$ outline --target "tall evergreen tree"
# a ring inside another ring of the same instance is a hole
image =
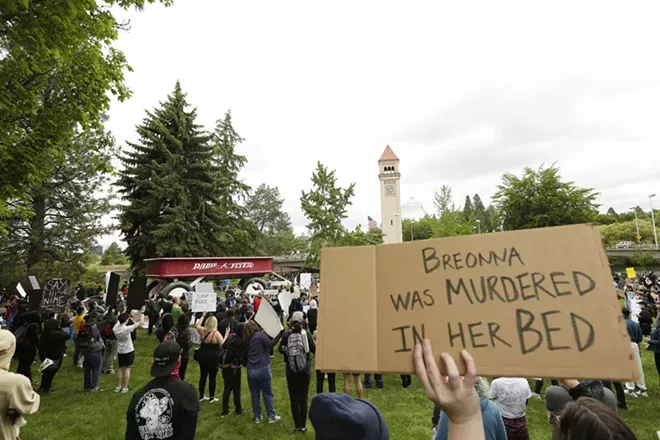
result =
[[[463,209],[463,213],[466,221],[469,221],[475,213],[475,210],[471,199],[469,195],[467,195],[465,201]]]
[[[229,172],[237,166],[235,162],[224,157],[227,148],[234,145],[235,139],[227,137],[217,130],[213,135],[206,133],[196,122],[196,109],[188,109],[189,105],[178,81],[174,91],[160,107],[149,113],[137,129],[140,139],[138,143],[128,143],[133,149],[121,158],[124,166],[117,184],[126,204],[121,206],[120,225],[127,246],[126,252],[136,273],[144,269],[143,259],[155,257],[230,255],[234,250],[227,242],[228,229],[236,224],[231,221],[237,212],[232,208],[233,192],[240,185],[230,180],[238,174]],[[232,126],[222,126],[227,134]]]

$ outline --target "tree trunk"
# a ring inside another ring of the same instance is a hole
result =
[[[32,274],[32,269],[42,261],[44,257],[44,237],[46,214],[46,197],[44,192],[39,190],[33,190],[31,197],[32,201],[32,205],[33,215],[30,220],[30,230],[28,239],[27,260],[27,268],[28,274]]]

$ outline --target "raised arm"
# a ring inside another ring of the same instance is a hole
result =
[[[432,346],[430,340],[424,340],[423,344],[417,343],[415,347],[414,358],[416,373],[423,385],[428,398],[437,406],[446,413],[449,421],[448,432],[448,440],[483,440],[485,436],[481,414],[479,399],[473,387],[477,373],[475,364],[473,359],[465,349],[460,353],[466,366],[466,372],[463,380],[461,378],[453,358],[447,353],[441,353],[441,360],[444,364],[447,375],[443,377],[434,358]]]

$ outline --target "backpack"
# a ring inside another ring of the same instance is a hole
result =
[[[84,351],[93,348],[96,342],[93,336],[92,325],[90,324],[86,324],[81,327],[77,336],[77,342],[81,351]]]
[[[113,333],[113,325],[109,323],[105,326],[104,326],[100,333],[101,333],[101,336],[105,338],[111,337]]]
[[[166,335],[166,333],[163,326],[163,318],[168,314],[164,313],[158,320],[155,325],[156,326],[156,330],[155,335],[156,333],[156,338],[160,341],[164,340],[163,339]]]
[[[178,338],[178,329],[175,327],[174,327],[164,336],[163,341],[164,342],[168,340],[171,340],[176,342]]]
[[[16,346],[19,347],[26,344],[27,342],[26,335],[27,337],[27,330],[28,326],[27,324],[23,324],[15,330],[14,335],[16,339]]]
[[[287,344],[286,355],[287,353],[288,365],[292,372],[297,373],[303,372],[307,365],[307,355],[305,349],[305,344],[302,337],[307,337],[305,333],[301,332],[299,333],[290,333]]]

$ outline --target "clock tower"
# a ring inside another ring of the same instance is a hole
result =
[[[385,244],[396,243],[402,242],[402,228],[401,207],[400,184],[399,160],[390,147],[387,146],[378,162],[381,196],[381,218]]]

